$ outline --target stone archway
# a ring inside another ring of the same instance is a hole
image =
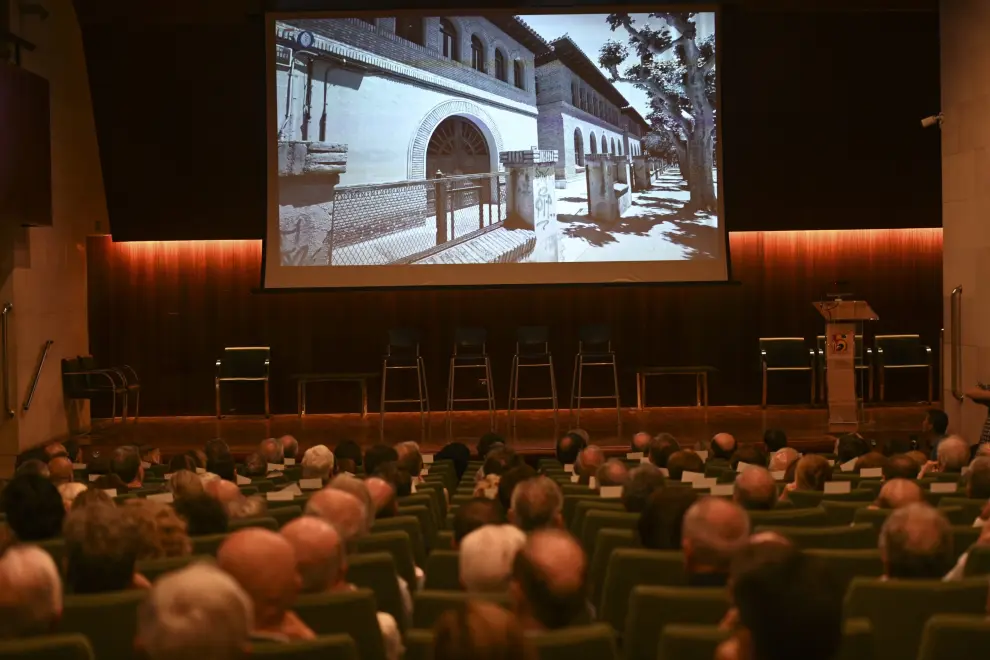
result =
[[[434,107],[420,122],[410,141],[407,156],[407,178],[411,180],[421,180],[432,176],[426,169],[426,158],[430,141],[437,127],[445,120],[451,117],[459,117],[470,122],[484,137],[487,144],[488,158],[488,171],[493,172],[499,171],[499,153],[504,150],[502,137],[494,120],[480,105],[460,99],[445,101]]]
[[[455,115],[447,118],[438,125],[428,144],[426,159],[426,171],[429,178],[437,176],[437,172],[442,172],[444,176],[484,173],[490,171],[490,149],[484,136],[474,123],[463,117]]]

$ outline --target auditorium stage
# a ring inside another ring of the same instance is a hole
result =
[[[236,453],[251,451],[261,439],[291,434],[305,447],[322,443],[331,447],[342,440],[353,440],[364,446],[379,441],[379,414],[370,414],[364,418],[357,414],[328,415],[277,415],[267,420],[261,417],[169,417],[143,418],[137,423],[111,424],[106,420],[95,420],[93,432],[81,438],[96,450],[128,443],[156,445],[167,455],[201,446],[210,438],[222,437]],[[771,408],[765,411],[755,406],[728,406],[707,408],[677,408],[623,409],[621,434],[618,433],[615,409],[583,410],[580,426],[589,432],[594,443],[618,451],[628,446],[631,435],[639,431],[672,433],[685,446],[719,432],[733,433],[742,443],[760,441],[765,428],[783,428],[796,447],[812,451],[828,451],[832,443],[827,438],[827,411],[823,408]],[[387,413],[385,424],[385,440],[390,443],[408,440],[420,441],[425,451],[435,451],[452,438],[472,445],[490,426],[487,412],[454,412],[451,422],[451,435],[447,433],[445,413],[433,412],[425,429],[421,427],[418,413]],[[555,438],[572,427],[566,411],[561,411],[556,429],[551,411],[520,411],[514,432],[505,411],[497,412],[497,431],[511,440],[514,447],[529,454],[552,450]],[[906,437],[919,433],[927,405],[866,407],[861,432],[868,438]]]

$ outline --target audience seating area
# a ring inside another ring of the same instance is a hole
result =
[[[163,579],[217,560],[222,569],[228,541],[247,532],[289,538],[288,528],[306,517],[328,515],[315,499],[329,490],[363,489],[378,515],[365,532],[347,540],[346,589],[303,593],[292,598],[291,610],[312,637],[299,639],[253,639],[251,657],[375,660],[446,658],[440,633],[456,617],[469,617],[478,603],[524,616],[515,587],[500,592],[465,590],[464,539],[455,537],[464,511],[482,501],[503,520],[519,522],[519,513],[503,505],[521,491],[499,492],[517,470],[526,477],[515,485],[541,479],[559,493],[558,522],[586,558],[582,591],[587,607],[565,626],[526,635],[540,660],[595,658],[635,660],[708,658],[735,633],[727,621],[746,614],[726,586],[698,586],[688,546],[658,547],[655,538],[640,538],[652,518],[649,509],[630,511],[625,495],[644,469],[667,477],[650,495],[647,506],[662,495],[696,503],[679,515],[689,517],[701,502],[738,500],[748,465],[733,470],[712,441],[703,470],[675,475],[675,464],[692,451],[676,451],[661,468],[644,458],[600,459],[591,484],[587,465],[597,448],[586,445],[575,464],[544,457],[528,468],[513,451],[500,444],[483,461],[422,456],[414,443],[402,443],[403,456],[419,457],[420,474],[386,478],[407,460],[385,444],[367,450],[387,453],[384,469],[365,475],[363,465],[347,464],[356,474],[344,474],[339,463],[325,470],[323,490],[302,490],[298,480],[313,479],[309,460],[282,466],[264,452],[288,439],[263,441],[259,449],[267,464],[252,477],[253,456],[225,467],[224,459],[208,459],[209,469],[235,476],[236,486],[196,463],[194,451],[165,465],[143,463],[136,479],[119,468],[130,447],[117,450],[109,468],[94,465],[73,475],[84,491],[99,491],[103,478],[126,480],[102,503],[67,501],[65,533],[36,541],[64,573],[66,595],[49,634],[0,640],[0,658],[137,659],[144,608]],[[980,544],[986,499],[967,497],[969,479],[961,473],[942,472],[903,482],[918,491],[921,507],[939,518],[952,542],[950,562],[967,556],[957,580],[889,578],[884,549],[885,527],[900,508],[883,505],[885,482],[852,469],[836,470],[814,489],[803,487],[805,459],[800,459],[788,480],[776,479],[772,507],[744,512],[748,532],[828,568],[830,583],[844,594],[842,638],[834,657],[844,660],[967,658],[988,647],[990,624],[986,621],[990,547]],[[133,569],[145,588],[71,594],[74,536],[70,529],[77,514],[101,507],[126,514],[162,493],[171,493],[158,516],[173,507],[190,535],[186,551],[138,558]],[[11,494],[19,478],[38,486],[45,472],[27,460],[3,494],[7,553],[22,545],[16,535],[24,514]],[[225,532],[207,529],[201,521],[203,502],[223,502]],[[604,490],[610,467],[624,474],[621,499]],[[383,483],[394,498],[391,505],[380,503],[375,494]],[[840,461],[839,455],[812,456],[821,466]],[[395,623],[393,638],[380,621],[386,614]],[[251,515],[234,514],[251,501],[258,506]],[[182,486],[176,474],[186,471],[194,485]],[[955,482],[956,494],[932,486]],[[3,561],[0,557],[0,584],[6,584]],[[519,580],[517,556],[510,579]],[[827,483],[849,484],[834,493]],[[343,544],[346,527],[336,526]],[[788,612],[778,612],[786,629]]]

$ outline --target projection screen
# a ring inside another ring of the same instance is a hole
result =
[[[716,12],[668,12],[619,14],[589,13],[426,15],[268,15],[269,202],[264,284],[265,288],[459,286],[725,281],[728,277],[726,237],[721,209]]]

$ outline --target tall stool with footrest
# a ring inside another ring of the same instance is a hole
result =
[[[620,436],[621,434],[621,407],[618,383],[616,356],[612,347],[610,326],[600,324],[592,324],[579,327],[579,338],[578,351],[575,356],[571,392],[571,412],[575,419],[574,424],[579,426],[582,401],[597,399],[610,399],[615,401]],[[612,372],[613,394],[589,395],[583,394],[583,379],[585,367],[610,367]]]
[[[429,417],[429,400],[424,361],[420,353],[419,332],[410,328],[396,328],[388,330],[388,342],[382,364],[381,395],[380,402],[380,434],[384,436],[384,425],[387,403],[416,403],[419,407],[421,424],[425,425]],[[417,398],[387,399],[387,376],[390,371],[405,371],[414,369],[417,380]]]
[[[554,421],[556,428],[558,416],[558,402],[554,368],[549,345],[549,332],[547,326],[522,326],[516,330],[516,347],[511,366],[508,410],[512,426],[515,426],[519,401],[552,401]],[[519,379],[521,369],[545,368],[549,371],[550,396],[539,396],[519,397]]]
[[[495,429],[495,401],[490,364],[490,358],[486,351],[487,330],[479,327],[457,327],[455,331],[455,339],[449,367],[447,399],[447,426],[449,431],[452,423],[451,414],[456,403],[470,403],[485,402],[488,408],[491,429]],[[466,369],[483,371],[486,394],[485,398],[469,397],[457,397],[455,391],[457,371]]]

